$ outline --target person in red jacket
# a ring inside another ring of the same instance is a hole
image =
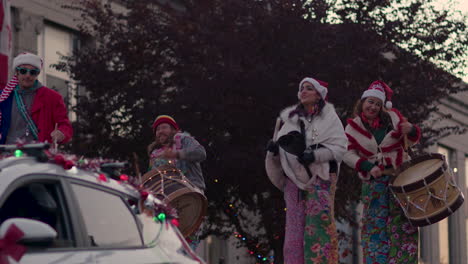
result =
[[[41,84],[37,79],[43,67],[43,61],[39,56],[29,53],[22,53],[13,59],[13,66],[15,73],[13,77],[3,89],[0,94],[0,144],[13,144],[20,141],[25,142],[37,141],[62,144],[70,141],[73,131],[62,96],[57,92]]]

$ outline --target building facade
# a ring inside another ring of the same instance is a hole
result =
[[[421,229],[421,259],[423,263],[458,264],[468,264],[468,259],[467,255],[468,247],[467,241],[468,213],[467,191],[468,183],[468,132],[457,134],[450,135],[439,140],[436,145],[432,146],[428,151],[444,154],[455,179],[465,198],[464,204],[454,214],[438,223]],[[457,126],[464,129],[468,129],[468,92],[464,92],[449,96],[440,101],[439,106],[439,111],[433,114],[433,119],[438,120],[443,116],[450,114],[450,118],[441,120],[437,122],[437,126]]]
[[[66,104],[73,104],[72,83],[67,73],[59,71],[50,66],[59,62],[60,56],[70,55],[73,49],[79,48],[79,41],[77,31],[77,27],[75,19],[78,18],[72,11],[61,7],[65,1],[49,0],[11,0],[12,7],[11,14],[12,21],[13,57],[22,52],[29,52],[37,54],[44,59],[44,68],[38,79],[45,85],[61,93],[64,99]]]

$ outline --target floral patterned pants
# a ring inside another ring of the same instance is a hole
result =
[[[330,174],[330,181],[325,181],[318,177],[316,178],[316,182],[309,190],[305,191],[300,190],[292,181],[288,180],[284,191],[284,195],[286,203],[286,228],[284,246],[284,264],[317,264],[321,263],[334,264],[338,263],[338,238],[334,216],[334,200],[337,178],[336,174]]]
[[[362,191],[362,199],[364,206],[361,235],[363,250],[364,264],[398,264],[396,263],[414,264],[418,263],[418,228],[412,226],[405,216],[398,203],[391,193],[388,186],[389,180],[389,176],[384,176],[374,180],[363,182]]]

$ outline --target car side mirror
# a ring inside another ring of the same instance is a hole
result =
[[[57,233],[52,227],[47,224],[40,221],[24,218],[12,218],[3,222],[0,227],[0,238],[4,238],[7,233],[12,225],[14,225],[22,231],[24,235],[20,238],[18,242],[23,243],[46,242],[51,241],[57,237]]]

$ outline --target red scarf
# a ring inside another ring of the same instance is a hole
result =
[[[380,118],[377,116],[373,121],[369,121],[365,116],[362,112],[360,116],[361,118],[364,123],[367,123],[372,127],[370,128],[377,129],[381,127]]]
[[[318,113],[319,111],[319,105],[317,104],[316,103],[311,111],[306,110],[300,103],[294,110],[289,113],[289,116],[290,118],[295,115],[301,116],[303,117],[312,116]]]
[[[318,104],[315,104],[312,109],[313,110],[307,111],[306,109],[306,111],[309,115],[313,115],[317,113],[319,108]]]

